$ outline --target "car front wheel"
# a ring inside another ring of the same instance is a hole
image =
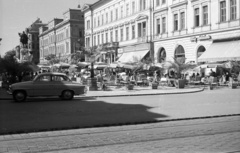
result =
[[[13,93],[13,97],[16,102],[22,102],[26,100],[26,93],[23,91],[16,91]]]
[[[69,100],[73,99],[74,94],[73,93],[73,92],[69,90],[66,90],[62,92],[61,98],[65,100]]]

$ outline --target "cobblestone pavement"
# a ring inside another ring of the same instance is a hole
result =
[[[127,126],[122,126],[99,128],[94,128],[74,130],[60,131],[36,133],[0,136],[0,152],[11,152],[9,153],[18,152],[59,152],[70,153],[74,152],[89,153],[135,153],[176,152],[214,152],[233,153],[240,152],[240,116],[233,116],[231,117],[224,117],[183,121],[167,122],[163,122],[152,124],[133,125]]]

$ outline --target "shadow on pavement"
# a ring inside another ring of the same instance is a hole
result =
[[[89,98],[75,99],[71,101],[62,101],[57,98],[29,98],[26,102],[20,103],[16,103],[11,100],[7,101],[0,101],[0,135],[9,134],[23,133],[34,132],[47,131],[69,129],[83,128],[96,127],[117,125],[121,125],[141,123],[152,122],[157,121],[156,118],[163,118],[168,116],[161,114],[152,113],[147,110],[152,108],[146,106],[138,104],[112,104],[101,101],[94,98]]]

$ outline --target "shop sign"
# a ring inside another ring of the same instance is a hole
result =
[[[198,39],[199,41],[210,40],[211,38],[211,36],[209,35],[200,35]]]
[[[193,36],[195,37],[190,37],[190,41],[193,42],[197,42],[197,37]]]

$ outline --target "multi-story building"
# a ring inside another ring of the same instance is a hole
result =
[[[42,22],[39,18],[34,22],[25,30],[27,35],[28,35],[28,49],[30,53],[31,55],[32,53],[32,62],[36,64],[40,63],[39,62],[40,57],[39,54],[39,28],[42,26],[46,26],[46,24],[42,23]]]
[[[240,60],[239,50],[240,50],[239,42],[240,32],[240,0],[105,0],[101,0],[91,5],[85,4],[83,10],[85,17],[85,47],[97,46],[105,43],[118,42],[118,48],[114,55],[119,56],[118,62],[129,62],[143,58],[150,57],[156,62],[161,62],[175,58],[182,63],[187,63],[210,62],[232,60]]]
[[[205,62],[214,62],[240,59],[240,54],[236,53],[240,51],[240,0],[155,0],[153,15],[154,16],[153,25],[154,25],[153,36],[154,47],[156,62],[161,62],[167,60],[173,60],[173,57],[182,62],[192,63]]]
[[[50,54],[54,54],[57,57],[62,61],[69,63],[71,60],[71,55],[72,55],[78,51],[80,47],[84,45],[84,16],[81,10],[79,9],[69,9],[69,10],[64,13],[63,12],[64,19],[59,19],[55,18],[46,25],[48,26],[44,26],[40,28],[39,29],[40,55],[40,59],[41,63],[45,63],[45,57]]]
[[[106,52],[106,54],[103,53],[101,59],[110,58],[109,63],[113,62],[119,57],[118,61],[123,62],[134,62],[153,55],[151,51],[153,51],[152,39],[151,34],[153,29],[152,22],[153,18],[152,13],[153,0],[101,0],[91,5],[85,4],[83,10],[85,17],[85,46],[88,47],[103,45],[107,44],[118,48],[114,50],[102,50],[102,52]],[[118,46],[110,44],[117,42]],[[106,47],[103,48],[106,49]]]

